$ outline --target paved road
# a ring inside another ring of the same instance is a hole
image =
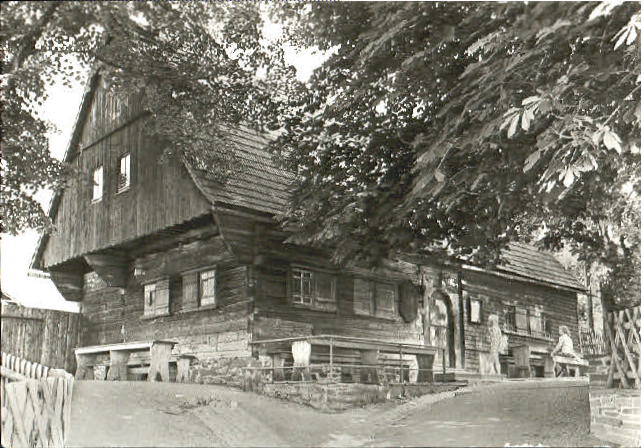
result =
[[[310,408],[220,386],[212,386],[166,383],[78,381],[75,385],[72,412],[72,429],[67,445],[71,447],[112,446],[440,446],[500,446],[521,444],[555,446],[607,446],[589,434],[588,387],[581,381],[549,380],[539,381],[509,382],[478,388],[438,401],[441,396],[429,395],[402,404],[386,403],[340,413],[322,413]]]
[[[433,404],[423,405],[422,401],[399,419],[374,431],[368,446],[504,446],[508,445],[581,446],[606,446],[607,444],[589,434],[589,406],[587,385],[582,381],[560,380],[536,380],[532,381],[508,382],[474,389],[470,392]]]

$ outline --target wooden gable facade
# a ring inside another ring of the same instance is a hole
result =
[[[461,265],[449,265],[433,254],[406,256],[384,262],[380,269],[335,266],[323,251],[284,244],[287,234],[273,218],[286,204],[291,175],[276,167],[266,149],[266,138],[242,126],[229,131],[241,170],[224,185],[203,171],[175,158],[159,163],[162,147],[143,131],[148,118],[137,95],[120,98],[108,94],[97,74],[89,83],[65,160],[84,173],[54,199],[50,213],[56,230],[41,239],[32,266],[47,271],[66,299],[81,301],[83,318],[81,346],[157,339],[176,340],[175,353],[194,356],[199,362],[193,380],[216,381],[233,366],[244,366],[265,353],[257,341],[320,335],[362,338],[445,349],[435,366],[480,372],[482,355],[488,348],[487,317],[496,314],[512,344],[531,340],[553,346],[556,338],[551,335],[559,325],[567,325],[576,339],[577,329],[576,294],[584,290],[549,256],[518,246],[512,249],[509,265],[492,272]],[[361,353],[346,347],[336,351],[337,362],[355,360]],[[123,189],[123,155],[128,155],[128,187]],[[100,199],[96,197],[95,169],[102,168]],[[314,347],[313,358],[324,360],[329,356]]]

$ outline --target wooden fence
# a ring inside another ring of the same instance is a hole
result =
[[[640,362],[640,355],[641,339],[640,335],[641,323],[641,311],[640,306],[608,311],[608,321],[607,336],[610,349],[610,363],[608,371],[608,386],[622,388],[640,388],[641,381]]]
[[[73,349],[79,345],[80,323],[80,314],[51,310],[28,308],[16,304],[2,303],[1,312],[1,342],[2,350],[32,361],[38,362],[52,368],[63,369],[69,372],[75,372],[75,358]]]
[[[608,350],[602,332],[599,332],[592,329],[584,328],[579,328],[579,334],[580,348],[583,355],[594,355],[592,356],[607,354]]]
[[[2,353],[2,364],[0,368],[1,387],[0,392],[0,404],[1,442],[3,447],[11,448],[34,447],[64,447],[65,439],[70,427],[71,405],[73,386],[73,376],[59,369],[52,369],[37,363],[33,363],[14,356]]]

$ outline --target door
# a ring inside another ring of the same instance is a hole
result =
[[[445,363],[446,367],[455,367],[454,330],[454,322],[449,297],[443,293],[438,291],[433,294],[430,303],[430,317],[429,340],[430,344],[444,350],[445,354]],[[437,354],[437,358],[436,363],[442,365],[443,363],[442,359],[443,355],[442,352]]]

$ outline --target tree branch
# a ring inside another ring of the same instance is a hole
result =
[[[12,67],[10,72],[14,73],[20,69],[27,57],[35,52],[35,45],[43,33],[46,26],[51,20],[56,9],[61,6],[61,2],[51,2],[44,12],[42,16],[34,26],[31,31],[24,35],[18,51],[9,65]]]

